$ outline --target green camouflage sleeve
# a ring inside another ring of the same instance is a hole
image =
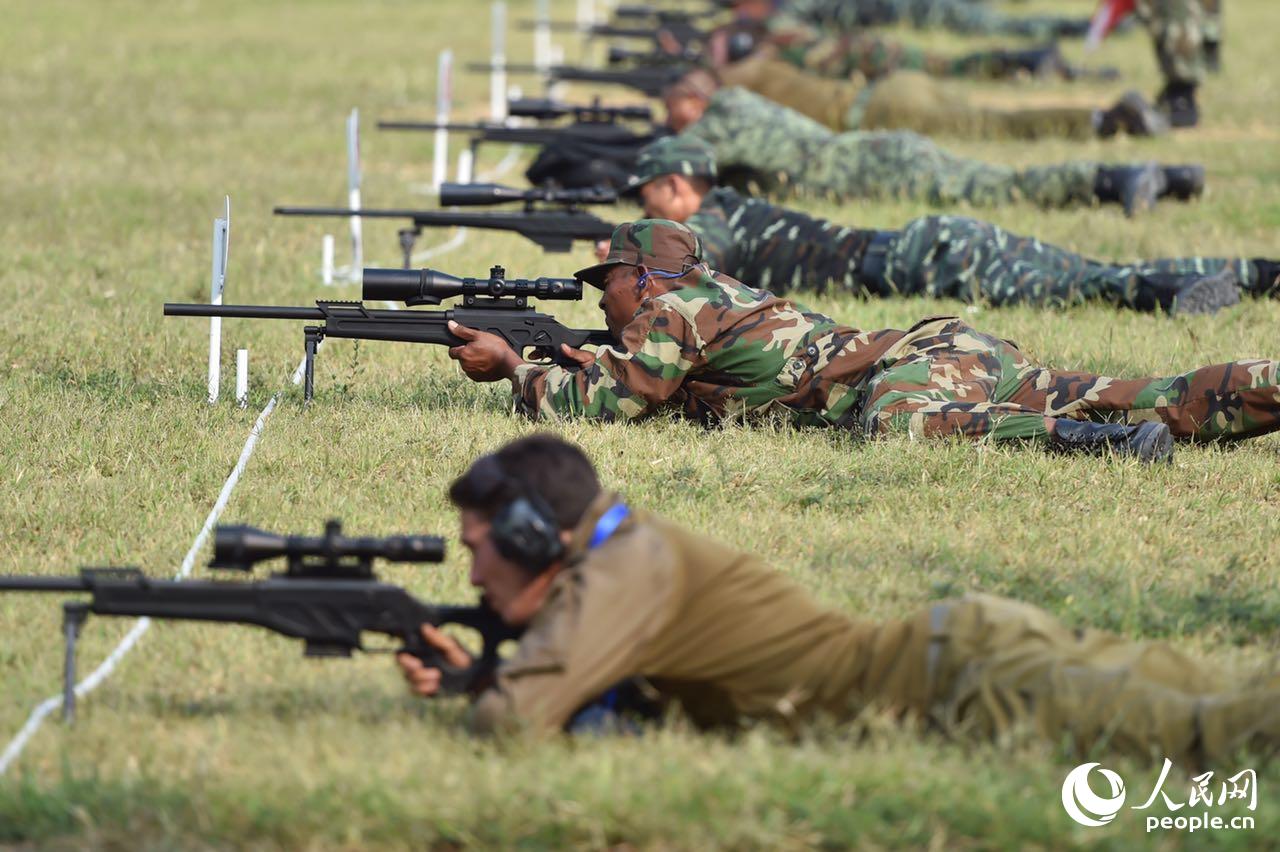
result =
[[[662,299],[652,299],[645,302],[637,315],[623,331],[620,346],[599,348],[594,366],[579,370],[528,364],[518,367],[513,378],[513,391],[516,410],[533,419],[569,417],[584,417],[609,421],[641,418],[682,394],[681,387],[688,372],[705,365],[704,342],[693,323],[672,304]]]
[[[724,217],[698,211],[684,223],[701,239],[704,259],[712,269],[735,278],[741,277],[736,273],[740,263],[740,250]]]

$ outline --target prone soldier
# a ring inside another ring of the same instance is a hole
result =
[[[1024,200],[1048,209],[1095,204],[1122,204],[1128,213],[1146,208],[1163,196],[1186,200],[1198,196],[1204,189],[1204,168],[1195,165],[1159,167],[1152,163],[1113,165],[1084,160],[1021,169],[963,158],[942,149],[926,137],[905,131],[849,132],[837,134],[805,116],[739,87],[719,88],[713,76],[698,69],[670,87],[664,95],[670,129],[702,140],[712,147],[725,182],[777,197],[817,196],[839,201],[858,198],[914,198],[944,207],[964,202],[979,206],[996,206]]]
[[[1103,264],[1032,238],[1016,236],[993,224],[961,216],[931,216],[914,219],[898,230],[845,227],[715,185],[717,173],[713,151],[702,141],[680,135],[659,140],[642,149],[626,192],[639,194],[646,217],[682,221],[700,238],[707,264],[728,276],[780,295],[796,290],[823,291],[834,288],[877,297],[925,295],[1000,305],[1020,303],[1055,306],[1096,299],[1139,310],[1193,313],[1208,312],[1239,301],[1241,290],[1258,295],[1280,296],[1280,260],[1192,257],[1142,261],[1126,265]]]
[[[1280,361],[1256,359],[1205,367],[1174,376],[1123,379],[1036,366],[1013,344],[969,327],[955,317],[928,318],[905,330],[858,330],[785,299],[714,272],[705,264],[699,239],[685,226],[665,220],[640,220],[617,227],[604,262],[579,271],[576,276],[604,291],[599,304],[616,343],[592,354],[563,347],[576,368],[523,362],[499,337],[450,323],[450,331],[467,342],[448,350],[469,377],[477,381],[511,380],[515,409],[532,418],[583,417],[609,421],[634,419],[666,411],[707,423],[779,413],[798,425],[838,427],[868,437],[897,434],[1037,443],[1053,450],[1129,455],[1146,462],[1170,459],[1173,439],[1228,442],[1280,430]]]
[[[674,702],[701,728],[734,728],[758,720],[793,728],[817,716],[849,721],[870,708],[920,722],[945,734],[996,739],[1026,727],[1083,755],[1101,746],[1147,759],[1167,756],[1186,769],[1221,764],[1243,747],[1265,752],[1280,743],[1280,675],[1232,684],[1217,668],[1190,658],[1164,642],[1134,642],[1094,630],[1069,628],[1034,606],[983,594],[942,601],[900,618],[876,621],[825,608],[792,581],[758,560],[629,504],[602,488],[590,462],[578,448],[552,436],[534,434],[479,459],[450,488],[450,498],[460,511],[462,541],[471,553],[470,581],[508,624],[525,630],[515,654],[499,665],[494,683],[476,696],[467,722],[474,733],[545,735],[583,729],[615,704],[618,685],[640,679],[650,698]],[[442,672],[404,653],[397,661],[413,693],[437,695]],[[469,664],[469,655],[450,637],[424,624],[423,635],[455,667]]]

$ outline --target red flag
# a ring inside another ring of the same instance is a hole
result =
[[[1136,0],[1102,0],[1091,21],[1090,29],[1086,41],[1086,50],[1094,50],[1101,42],[1120,22],[1134,11],[1136,6]]]

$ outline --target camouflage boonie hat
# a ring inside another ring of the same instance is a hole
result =
[[[576,272],[575,277],[603,290],[605,276],[611,267],[621,264],[646,267],[650,269],[674,273],[682,273],[703,262],[703,247],[698,237],[685,225],[666,219],[643,219],[619,225],[613,233],[609,251],[603,262]]]
[[[670,174],[680,174],[689,177],[701,177],[714,181],[717,175],[714,152],[709,145],[700,139],[676,135],[660,138],[640,150],[634,171],[623,188],[623,194],[634,193],[643,185],[656,178]]]

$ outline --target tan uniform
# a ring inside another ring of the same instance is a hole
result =
[[[1071,107],[1012,110],[987,109],[972,105],[958,92],[918,71],[896,71],[871,84],[859,77],[849,80],[827,79],[810,74],[786,62],[755,55],[718,71],[725,86],[740,86],[801,113],[837,131],[857,130],[911,130],[927,135],[948,134],[974,138],[1008,138],[1031,139],[1051,137],[1088,138],[1095,135],[1092,109]]]
[[[874,621],[853,618],[821,606],[791,581],[751,557],[638,510],[602,546],[588,552],[586,545],[602,512],[617,498],[598,499],[576,531],[568,562],[514,654],[500,669],[495,687],[480,695],[473,710],[472,728],[481,733],[522,730],[544,733],[560,730],[578,709],[627,677],[643,676],[662,694],[679,702],[696,723],[706,726],[736,725],[755,718],[789,725],[820,713],[847,720],[869,706],[913,715],[947,730],[996,738],[1028,723],[1048,738],[1071,735],[1082,753],[1100,743],[1138,756],[1168,757],[1188,767],[1223,758],[1242,745],[1276,745],[1280,733],[1280,682],[1251,692],[1225,692],[1216,674],[1163,643],[1135,643],[1095,631],[1072,631],[1035,607],[989,596],[974,596],[929,607],[905,620]]]

